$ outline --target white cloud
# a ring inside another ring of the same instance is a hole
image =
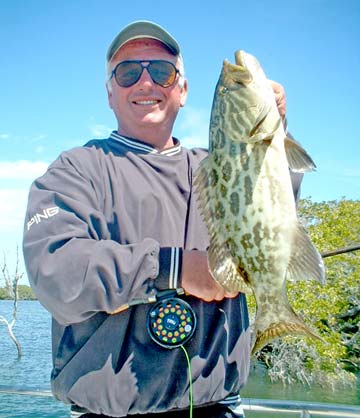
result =
[[[89,127],[92,135],[97,138],[105,138],[109,136],[112,130],[112,129],[108,127],[105,125],[100,124],[96,124]]]
[[[17,161],[0,161],[0,180],[4,179],[9,180],[33,180],[38,177],[45,173],[48,166],[48,163],[41,161],[34,161],[21,160]]]
[[[49,164],[41,161],[34,162],[22,160],[23,161],[4,161],[0,162],[0,248],[8,248],[10,242],[8,237],[12,237],[12,241],[21,242],[22,233],[28,194],[31,182],[36,178],[44,174]]]
[[[0,257],[6,256],[6,261],[11,273],[15,267],[17,260],[19,263],[19,270],[22,274],[25,270],[22,252],[22,244],[23,228],[28,196],[28,189],[12,189],[6,190],[0,189]],[[21,284],[28,284],[25,275],[21,280]],[[17,258],[16,248],[19,248],[19,257]]]
[[[24,220],[27,203],[28,193],[28,189],[10,189],[8,190],[0,189],[0,229],[1,233],[6,232],[13,232],[19,234],[21,234],[23,227]]]
[[[4,140],[9,138],[10,136],[8,134],[2,133],[0,135],[0,140]]]
[[[49,164],[42,161],[32,161],[20,160],[18,161],[0,161],[0,237],[0,246],[4,247],[6,244],[2,238],[6,233],[10,233],[17,237],[21,236],[27,203],[27,200],[30,184],[34,179],[44,174]]]
[[[16,246],[21,247],[24,222],[30,184],[34,179],[44,174],[49,164],[42,161],[31,161],[21,160],[19,161],[0,161],[0,252],[6,252],[10,267],[14,265],[16,261],[15,252]],[[22,255],[20,253],[20,258],[21,270],[24,271]]]

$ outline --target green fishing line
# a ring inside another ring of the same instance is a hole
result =
[[[193,396],[192,383],[192,379],[191,364],[189,356],[184,346],[182,345],[180,346],[184,352],[187,362],[188,371],[189,379],[189,394],[190,412],[190,418],[192,418],[193,414]]]
[[[193,418],[193,387],[191,365],[190,359],[186,349],[184,348],[184,344],[191,339],[196,328],[196,316],[190,305],[182,299],[172,296],[171,297],[168,290],[156,303],[151,306],[147,315],[147,330],[152,340],[163,348],[170,349],[181,347],[186,357],[189,380],[189,400],[190,418]],[[174,290],[169,291],[174,292]]]

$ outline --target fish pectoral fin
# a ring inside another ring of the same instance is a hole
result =
[[[252,290],[249,284],[246,280],[246,274],[241,272],[239,267],[234,261],[227,249],[225,244],[220,246],[211,244],[208,251],[208,258],[209,270],[215,281],[216,281],[228,291],[234,291],[251,294]]]
[[[290,169],[294,172],[305,173],[303,172],[313,171],[316,169],[316,165],[312,159],[299,143],[292,137],[290,133],[287,133],[287,136],[285,140],[285,150],[289,166]]]
[[[269,145],[274,137],[279,128],[280,124],[282,124],[282,121],[279,117],[275,122],[273,128],[269,129],[269,128],[264,129],[263,124],[268,115],[269,111],[270,111],[270,107],[265,107],[264,113],[261,117],[253,128],[250,132],[248,140],[243,142],[247,142],[251,144],[260,142],[264,142]]]
[[[294,281],[301,280],[310,280],[312,279],[317,281],[323,285],[325,282],[325,268],[322,257],[312,242],[304,227],[299,223],[296,231],[292,245],[292,252],[290,261],[287,270],[289,279]]]
[[[272,133],[258,132],[258,133],[253,134],[247,138],[249,139],[242,141],[246,143],[253,144],[263,142],[269,144],[270,144],[272,140],[274,135]]]

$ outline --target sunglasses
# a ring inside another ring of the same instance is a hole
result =
[[[140,78],[145,68],[146,68],[153,82],[165,88],[169,87],[174,84],[177,76],[180,73],[173,63],[163,60],[147,60],[143,61],[135,60],[131,60],[127,61],[122,61],[116,65],[111,74],[110,79],[114,76],[117,83],[120,87],[129,87],[135,84]]]

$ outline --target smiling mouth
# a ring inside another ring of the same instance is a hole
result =
[[[160,103],[160,100],[137,100],[133,102],[134,104],[139,105],[145,106],[150,105],[154,105]]]

